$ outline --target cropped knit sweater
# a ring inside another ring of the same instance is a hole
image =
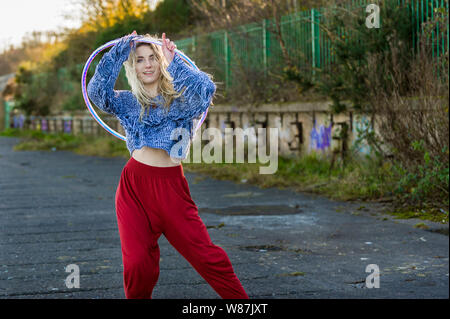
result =
[[[173,100],[168,110],[164,105],[165,101],[160,94],[154,100],[155,108],[151,107],[142,117],[142,122],[139,122],[140,111],[142,107],[133,93],[127,90],[114,90],[114,86],[123,63],[127,60],[131,50],[130,39],[123,38],[107,52],[103,56],[96,68],[94,75],[88,83],[87,92],[89,97],[96,106],[103,111],[116,116],[126,133],[126,144],[131,156],[134,150],[146,146],[165,150],[171,157],[181,159],[186,158],[190,143],[194,133],[194,122],[209,106],[216,87],[207,74],[189,67],[176,52],[167,70],[172,77],[174,89],[179,92],[186,88],[181,96]]]

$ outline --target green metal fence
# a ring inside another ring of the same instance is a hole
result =
[[[417,50],[417,39],[419,34],[424,32],[422,24],[427,21],[434,18],[437,13],[436,10],[442,10],[448,17],[448,0],[411,0],[409,4],[413,21],[412,37],[415,49]],[[432,53],[433,57],[437,57],[446,52],[448,52],[449,46],[449,39],[448,20],[445,28],[438,23],[432,31],[432,43]],[[405,4],[405,0],[401,1]]]
[[[286,64],[282,48],[274,33],[269,30],[274,24],[274,19],[266,19],[258,23],[253,23],[240,26],[231,30],[222,30],[207,34],[175,41],[177,47],[195,60],[201,56],[198,49],[207,50],[212,57],[215,78],[224,83],[226,89],[239,84],[237,73],[252,70],[258,70],[267,77],[268,72],[279,73]],[[335,61],[332,50],[332,43],[326,33],[321,30],[321,23],[323,23],[323,12],[325,8],[319,8],[294,13],[282,17],[280,22],[282,35],[285,45],[285,49],[300,68],[306,63],[314,73],[314,68],[325,68]],[[422,24],[432,18],[436,13],[435,9],[442,10],[448,15],[448,0],[398,0],[398,4],[404,5],[406,10],[410,10],[413,27],[411,31],[414,50],[418,49],[417,43],[418,35],[423,32]],[[446,27],[437,25],[432,31],[432,56],[438,58],[448,51],[449,47],[448,18]],[[377,1],[353,0],[348,2],[347,8],[351,9],[360,8],[362,14],[369,15],[364,10],[369,3],[377,3]],[[347,31],[342,30],[342,35],[351,36]],[[199,42],[203,43],[200,47]]]

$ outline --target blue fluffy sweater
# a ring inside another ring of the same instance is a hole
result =
[[[150,107],[148,112],[142,116],[142,122],[139,121],[141,106],[137,99],[131,91],[123,90],[114,90],[114,86],[122,66],[127,59],[131,50],[130,40],[122,39],[107,52],[103,56],[96,68],[94,75],[88,84],[87,91],[89,97],[95,105],[103,111],[116,116],[126,133],[126,144],[131,156],[134,150],[146,146],[165,150],[172,157],[180,159],[185,158],[188,152],[190,143],[194,133],[194,121],[210,106],[216,87],[207,74],[189,67],[176,53],[167,70],[173,78],[174,89],[179,92],[185,88],[181,97],[173,100],[168,110],[164,105],[165,101],[160,94],[155,99],[156,108]]]

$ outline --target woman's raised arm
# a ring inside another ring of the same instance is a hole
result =
[[[138,36],[131,35],[125,36],[118,42],[107,52],[103,56],[96,68],[94,75],[89,82],[87,88],[87,94],[97,107],[103,111],[117,116],[125,112],[126,105],[123,103],[124,97],[131,92],[120,90],[114,90],[114,86],[119,74],[121,68],[123,64],[127,59],[131,50],[131,46],[135,44],[133,40]]]
[[[182,96],[186,102],[182,106],[175,108],[171,108],[170,112],[173,118],[182,119],[182,118],[189,119],[197,118],[199,116],[210,106],[212,98],[216,90],[216,86],[209,76],[204,72],[191,68],[185,63],[183,61],[176,52],[172,61],[168,66],[167,70],[173,78],[173,84],[176,91],[180,92],[184,89]]]

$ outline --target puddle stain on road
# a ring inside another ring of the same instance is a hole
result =
[[[199,213],[209,213],[221,215],[243,215],[247,216],[256,215],[286,215],[299,214],[303,212],[299,207],[300,206],[293,207],[285,205],[255,205],[251,206],[232,206],[224,208],[203,208],[199,209]]]

